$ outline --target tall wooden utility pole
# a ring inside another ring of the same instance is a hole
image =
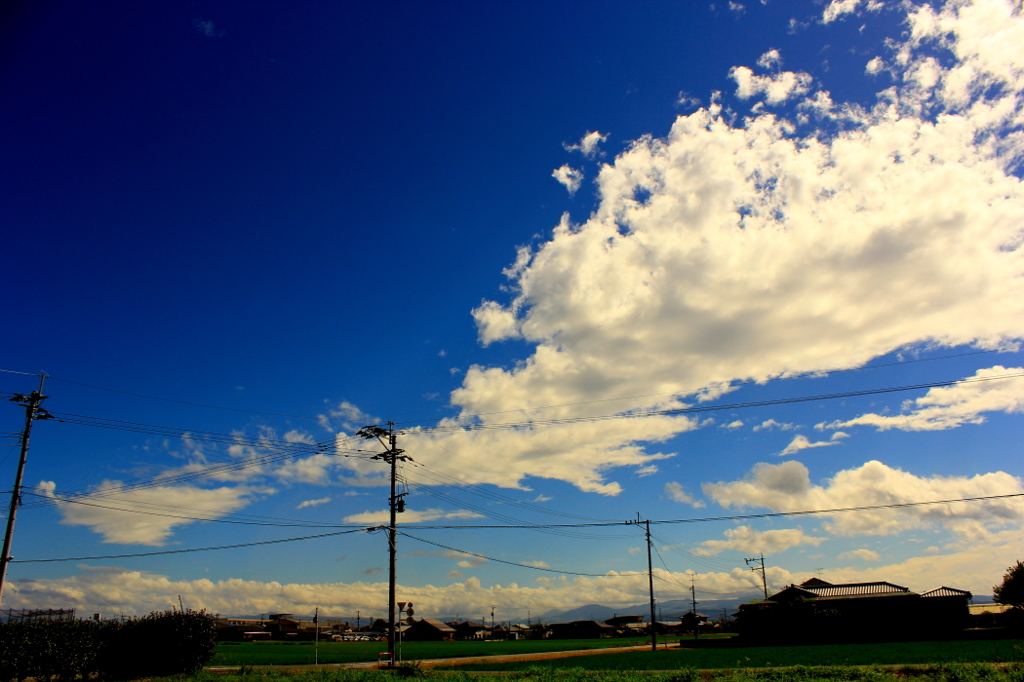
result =
[[[49,419],[53,417],[40,407],[41,403],[47,396],[41,395],[46,375],[41,373],[39,388],[28,396],[16,394],[10,400],[26,407],[26,422],[21,438],[21,444],[20,457],[12,493],[3,546],[0,556],[0,600],[2,600],[3,590],[5,584],[7,568],[12,558],[10,553],[17,510],[21,502],[21,486],[26,462],[32,423],[38,419]]]
[[[647,547],[649,590],[650,620],[651,646],[652,652],[657,650],[656,635],[655,604],[653,585],[652,554],[651,553],[651,537],[649,527],[649,520],[644,520]],[[639,512],[635,522],[638,526],[641,522]]]
[[[405,511],[404,493],[397,494],[397,461],[413,461],[401,449],[397,448],[397,436],[394,431],[392,422],[387,422],[387,429],[377,426],[368,426],[361,429],[355,434],[368,439],[375,438],[388,449],[372,457],[384,461],[390,465],[390,521],[388,529],[389,555],[389,593],[388,644],[389,664],[394,666],[395,660],[396,628],[396,533],[397,514]],[[387,443],[382,439],[387,435]]]

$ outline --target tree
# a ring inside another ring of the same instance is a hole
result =
[[[1015,608],[1024,608],[1024,564],[1019,559],[1015,565],[1008,568],[1000,584],[993,586],[993,596],[996,603],[1009,605]]]

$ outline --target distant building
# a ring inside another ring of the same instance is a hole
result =
[[[423,618],[406,627],[402,635],[403,640],[410,641],[445,641],[454,640],[456,635],[456,629],[438,620]]]
[[[490,638],[491,628],[485,624],[472,621],[454,621],[446,623],[456,631],[455,639],[462,640],[481,640]]]
[[[552,639],[582,639],[614,637],[616,633],[616,628],[609,625],[592,620],[583,620],[566,623],[553,623],[549,626]]]

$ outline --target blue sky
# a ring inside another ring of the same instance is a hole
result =
[[[0,51],[0,188],[5,224],[6,321],[0,391],[27,394],[46,371],[46,408],[63,418],[34,430],[13,554],[19,560],[143,553],[280,539],[380,523],[387,495],[384,465],[348,453],[356,428],[391,419],[409,456],[407,532],[442,546],[401,538],[399,590],[423,615],[482,614],[494,603],[510,618],[592,602],[628,606],[646,598],[642,537],[634,526],[559,531],[422,528],[417,526],[685,519],[1019,494],[1024,321],[1021,166],[1024,155],[1024,21],[1002,0],[946,5],[843,0],[815,4],[774,1],[736,3],[384,3],[283,8],[266,3],[45,3],[8,10]],[[758,586],[742,559],[764,553],[775,588],[818,574],[831,581],[887,580],[922,590],[945,584],[987,594],[1021,546],[1024,502],[1008,499],[896,510],[658,525],[658,599],[683,597],[693,570],[702,597],[746,597]],[[195,553],[11,565],[3,605],[137,613],[185,601],[220,613],[385,611],[387,553],[383,536],[362,531],[323,539]],[[171,428],[158,434],[82,425],[83,416]],[[923,384],[915,390],[756,406],[750,404]],[[6,438],[0,479],[14,479],[16,438]],[[14,404],[1,411],[5,433],[20,430],[22,413]],[[597,576],[560,574],[500,563],[456,550],[524,565]],[[736,405],[700,413],[637,414]]]

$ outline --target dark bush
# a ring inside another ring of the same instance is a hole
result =
[[[196,672],[209,660],[215,647],[215,620],[204,612],[188,611],[184,612],[168,611],[122,621],[40,621],[0,625],[0,682],[32,677],[42,680],[71,680],[97,672],[102,679],[126,679]]]

